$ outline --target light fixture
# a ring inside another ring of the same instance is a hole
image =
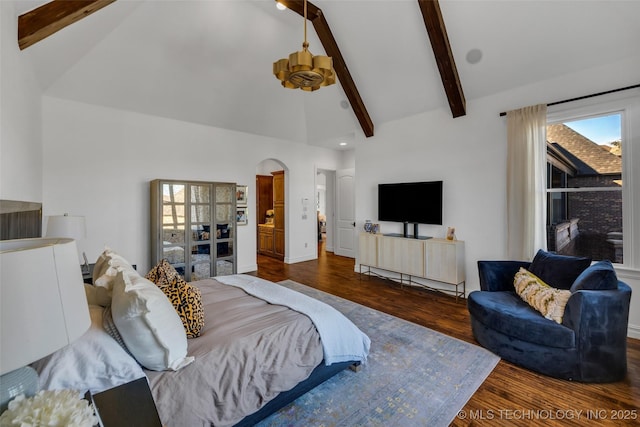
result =
[[[276,0],[276,5],[277,9],[282,11],[284,10],[288,8],[283,4],[277,1]]]
[[[60,237],[73,239],[77,241],[86,237],[86,225],[84,216],[73,216],[66,213],[63,215],[59,215],[49,216],[47,223],[46,237]],[[89,273],[89,267],[86,255],[83,251],[82,255],[84,262],[82,269],[83,273]]]
[[[345,141],[341,142],[338,144],[341,146],[346,146],[347,144],[347,142],[343,142]]]
[[[281,82],[285,88],[297,89],[301,89],[305,91],[314,91],[318,89],[322,86],[328,86],[335,83],[335,73],[332,63],[332,58],[327,56],[313,56],[308,49],[309,44],[307,41],[307,1],[304,1],[304,35],[303,50],[291,53],[288,58],[283,58],[273,63],[273,73]]]
[[[71,239],[34,238],[0,241],[0,321],[0,413],[6,408],[8,402],[20,394],[34,395],[38,387],[38,374],[27,365],[60,349],[81,336],[90,327],[90,317],[81,274],[77,261],[78,254],[75,242]]]

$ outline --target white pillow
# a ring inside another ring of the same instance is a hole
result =
[[[91,305],[95,305],[105,307],[111,304],[111,292],[105,288],[92,285],[84,283],[84,286],[88,304]]]
[[[108,267],[109,255],[111,249],[105,246],[105,249],[99,256],[95,262],[92,274],[92,282],[95,283],[97,279],[103,275]]]
[[[83,393],[87,390],[96,393],[121,385],[145,376],[144,372],[136,360],[126,353],[117,342],[103,330],[103,307],[90,305],[89,310],[92,322],[90,328],[77,340],[49,356],[35,362],[31,365],[39,374],[40,388],[44,390],[67,389],[77,390]]]
[[[114,322],[127,347],[141,365],[148,369],[158,371],[167,370],[177,370],[187,365],[193,361],[194,357],[187,357],[187,340],[185,331],[179,316],[168,298],[157,286],[134,271],[124,271],[117,272],[113,287],[111,312]]]
[[[127,270],[136,271],[126,259],[114,251],[107,247],[99,257],[94,266],[93,275],[93,283],[95,286],[104,287],[111,292],[116,275],[119,270]]]

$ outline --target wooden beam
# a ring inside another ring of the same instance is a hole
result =
[[[374,135],[374,125],[368,113],[365,105],[359,93],[336,41],[332,34],[330,27],[320,8],[307,1],[307,19],[311,21],[318,36],[328,56],[332,57],[335,72],[366,137],[370,137]],[[303,0],[277,0],[277,1],[304,18],[304,4]]]
[[[418,0],[418,2],[435,57],[447,98],[454,118],[466,115],[466,103],[452,52],[438,0]]]
[[[67,26],[72,24],[114,2],[116,0],[54,0],[39,7],[23,14],[18,17],[18,42],[20,51],[42,40]]]

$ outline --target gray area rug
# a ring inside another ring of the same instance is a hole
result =
[[[261,422],[260,426],[448,426],[473,394],[495,367],[499,360],[494,354],[480,347],[445,335],[415,324],[286,279],[280,284],[332,305],[350,319],[372,339],[371,351],[366,365],[357,373],[347,369],[299,398],[294,402]]]

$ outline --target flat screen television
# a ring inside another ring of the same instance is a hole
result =
[[[443,181],[431,181],[429,182],[389,183],[378,185],[378,220],[383,221],[422,224],[431,224],[442,225]]]

